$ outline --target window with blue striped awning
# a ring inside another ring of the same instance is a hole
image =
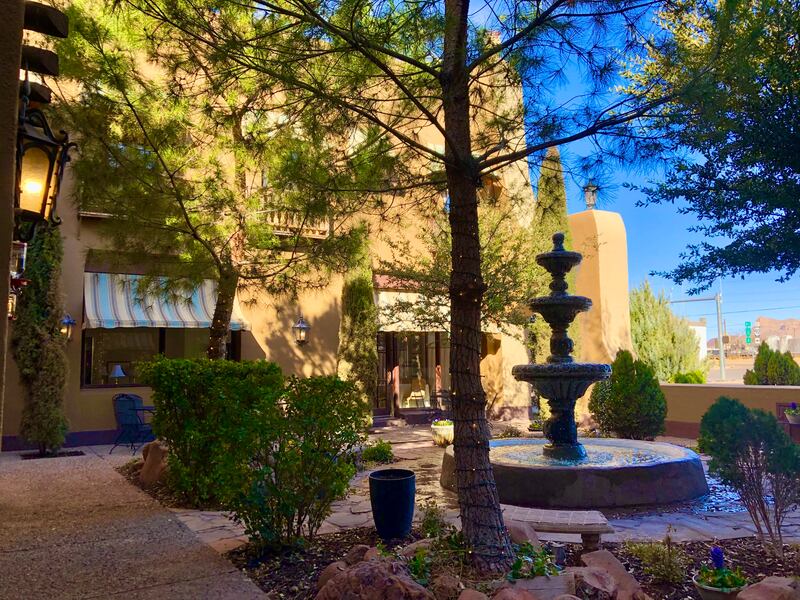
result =
[[[96,273],[84,273],[84,305],[85,317],[82,328],[125,328],[140,327],[163,328],[210,328],[216,300],[216,282],[206,279],[191,295],[183,300],[173,301],[157,296],[136,297],[137,281],[141,276],[128,274]],[[234,303],[230,327],[233,331],[251,329],[242,314],[237,298]]]

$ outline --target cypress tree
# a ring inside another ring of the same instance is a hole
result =
[[[63,445],[68,425],[62,410],[67,374],[66,340],[60,331],[63,309],[60,285],[60,274],[63,251],[62,239],[57,228],[49,225],[39,225],[34,238],[29,247],[25,276],[29,281],[17,304],[16,320],[12,330],[11,347],[25,392],[25,401],[20,428],[20,433],[23,439],[38,446],[40,454],[54,453]]]
[[[559,231],[565,234],[565,248],[572,249],[572,240],[568,224],[567,209],[567,201],[563,170],[558,147],[552,147],[548,149],[540,169],[537,196],[531,228],[532,240],[532,259],[537,254],[552,250],[552,236]],[[528,349],[532,362],[544,362],[549,354],[550,329],[543,319],[538,318],[527,327]],[[543,296],[549,294],[550,275],[539,265],[534,265],[534,283],[530,292],[530,297]],[[574,294],[574,272],[568,276],[569,291]],[[577,326],[570,327],[570,337],[577,343]]]
[[[705,369],[699,358],[697,337],[686,321],[673,313],[664,294],[655,295],[646,280],[640,288],[632,290],[630,298],[631,330],[633,345],[638,358],[648,364],[655,372],[660,381],[672,381],[676,375]]]
[[[372,402],[375,395],[377,383],[377,360],[376,339],[378,328],[377,309],[374,302],[373,275],[368,244],[365,240],[357,257],[354,267],[346,273],[342,293],[342,315],[340,327],[337,373],[340,378],[354,383],[367,401]]]

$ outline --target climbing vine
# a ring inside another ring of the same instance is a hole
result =
[[[66,341],[60,331],[63,308],[60,284],[60,275],[63,247],[59,229],[49,225],[39,225],[34,238],[29,246],[25,276],[29,281],[19,299],[11,337],[11,350],[18,368],[25,395],[25,401],[19,433],[23,439],[37,446],[41,454],[54,453],[63,445],[68,426],[62,407],[67,374]]]

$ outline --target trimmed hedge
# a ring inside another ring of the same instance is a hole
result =
[[[257,450],[264,425],[258,417],[276,413],[284,385],[283,375],[276,364],[264,361],[247,361],[241,362],[201,359],[167,359],[162,356],[140,365],[139,369],[143,382],[152,387],[155,410],[153,429],[157,436],[168,443],[170,476],[174,485],[191,503],[204,506],[225,505],[247,487],[250,476],[248,462]]]

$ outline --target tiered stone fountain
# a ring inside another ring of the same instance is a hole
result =
[[[568,334],[568,328],[580,312],[589,310],[592,304],[589,298],[567,294],[566,274],[583,260],[581,254],[563,249],[564,234],[553,235],[554,247],[552,251],[538,255],[535,260],[552,275],[549,296],[530,299],[530,309],[540,314],[551,327],[550,355],[546,364],[516,365],[511,372],[516,379],[530,383],[540,395],[548,400],[551,414],[544,427],[545,440],[538,438],[492,440],[490,455],[501,503],[538,507],[589,508],[670,503],[694,498],[709,493],[700,457],[690,450],[670,444],[617,439],[578,439],[574,413],[575,404],[592,383],[607,379],[612,373],[608,364],[576,363],[572,357],[573,343]],[[453,446],[445,450],[440,483],[448,489],[455,489]]]

